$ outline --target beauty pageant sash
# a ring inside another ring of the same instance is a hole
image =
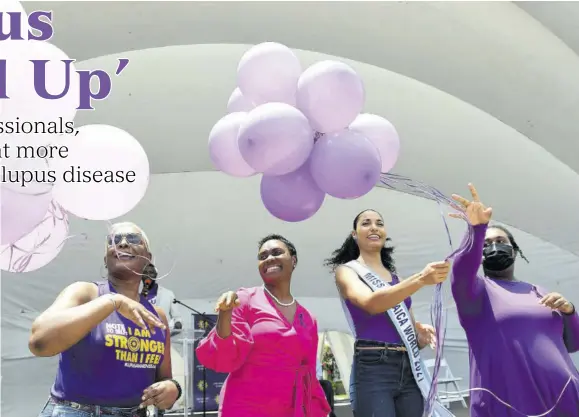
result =
[[[412,372],[419,388],[425,401],[427,400],[432,383],[432,378],[421,357],[418,345],[418,339],[414,327],[410,313],[404,302],[402,302],[386,312],[394,325],[404,344],[409,356]],[[355,260],[344,264],[356,272],[360,279],[374,292],[389,285],[370,270]],[[435,401],[431,416],[425,417],[453,417],[455,416],[438,401]],[[355,329],[350,330],[355,334]]]

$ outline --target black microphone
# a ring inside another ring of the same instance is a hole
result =
[[[146,297],[155,284],[155,281],[158,275],[158,272],[155,266],[151,263],[147,264],[143,270],[142,278],[143,284],[142,295]]]
[[[174,300],[173,298],[173,304],[178,304],[197,314],[203,318],[205,320],[212,326],[216,324],[215,320],[207,315],[206,313],[202,313],[179,300],[175,298]]]

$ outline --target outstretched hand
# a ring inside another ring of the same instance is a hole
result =
[[[480,200],[477,190],[472,184],[468,184],[469,189],[472,197],[472,202],[460,195],[452,194],[452,198],[464,209],[464,213],[472,226],[483,224],[488,224],[492,216],[492,207],[486,207]],[[462,218],[462,215],[458,213],[452,213],[448,216],[456,218]]]

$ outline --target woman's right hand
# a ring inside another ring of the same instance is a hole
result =
[[[472,184],[468,184],[469,189],[472,197],[472,201],[458,195],[454,194],[451,197],[461,205],[468,220],[471,225],[474,226],[481,224],[488,224],[492,215],[492,207],[486,207],[480,200],[477,190]],[[460,218],[462,217],[459,213],[451,213],[450,217]]]
[[[232,310],[240,305],[240,302],[235,291],[227,291],[220,296],[216,303],[215,308],[215,312],[227,312]]]
[[[430,263],[424,268],[420,274],[420,279],[424,285],[435,285],[440,283],[446,280],[448,276],[450,269],[450,263],[447,261],[438,262]]]
[[[153,334],[155,327],[165,330],[167,328],[159,318],[140,303],[133,300],[121,294],[115,294],[112,299],[113,299],[117,312],[126,318],[132,321],[143,329],[150,329]]]

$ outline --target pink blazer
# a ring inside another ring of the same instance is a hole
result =
[[[306,309],[298,304],[294,319],[291,324],[283,315],[261,286],[247,289],[243,288],[237,292],[241,305],[232,312],[232,334],[224,339],[220,338],[214,329],[199,344],[196,351],[198,359],[204,366],[218,372],[230,373],[222,389],[219,414],[222,417],[325,417],[331,412],[325,395],[316,377],[316,361],[318,338],[316,321]]]

